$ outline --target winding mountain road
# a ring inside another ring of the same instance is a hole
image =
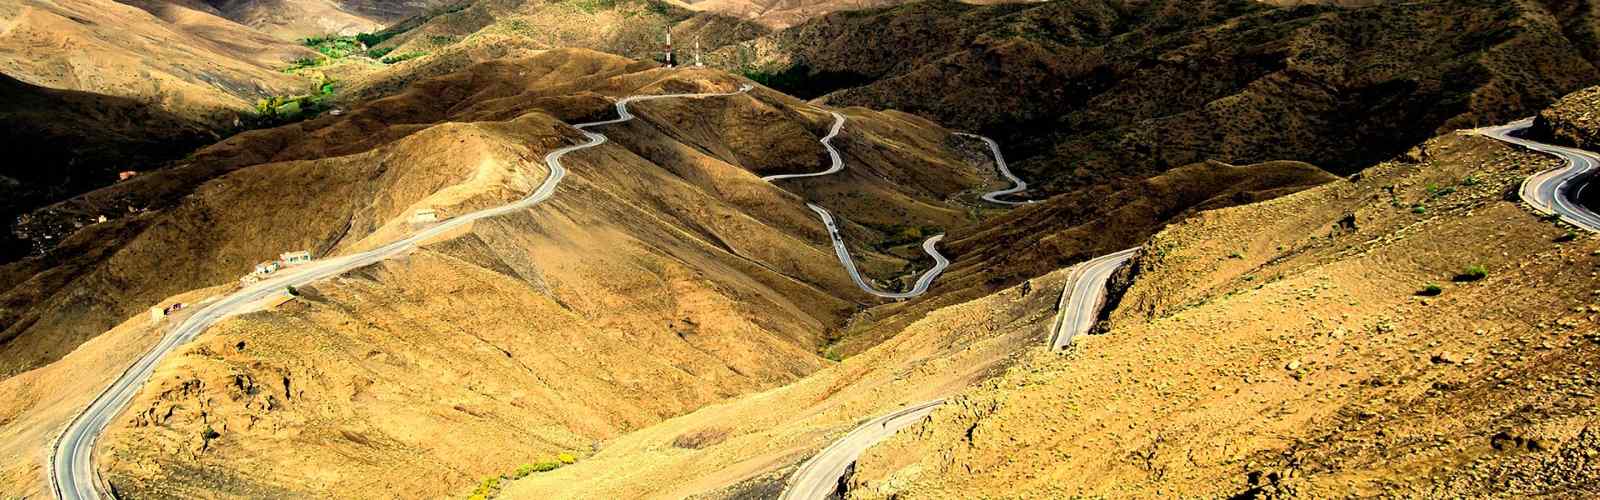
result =
[[[1536,211],[1546,215],[1557,214],[1564,221],[1592,232],[1600,232],[1600,216],[1577,201],[1591,183],[1590,178],[1600,164],[1600,155],[1579,149],[1541,143],[1523,138],[1517,135],[1533,125],[1532,117],[1501,126],[1478,129],[1475,133],[1501,141],[1559,157],[1568,162],[1565,166],[1541,172],[1528,177],[1521,186],[1519,192],[1520,197]]]
[[[908,406],[864,423],[834,442],[800,466],[794,474],[790,483],[780,496],[780,500],[809,500],[824,499],[839,489],[839,483],[849,468],[865,450],[891,436],[901,429],[919,421],[945,402],[942,398]]]
[[[1107,281],[1116,270],[1139,252],[1139,248],[1135,247],[1092,259],[1077,266],[1069,276],[1058,304],[1058,317],[1049,342],[1054,350],[1065,350],[1077,335],[1084,334],[1093,326],[1103,305]]]
[[[627,109],[628,104],[645,100],[669,98],[697,98],[727,96],[747,92],[753,87],[747,84],[735,92],[630,96],[616,102],[619,118],[575,125],[586,136],[586,142],[553,150],[543,158],[550,171],[546,180],[526,197],[505,205],[466,214],[436,224],[407,237],[368,251],[317,261],[283,270],[271,278],[246,287],[202,308],[169,332],[158,344],[126,370],[63,430],[51,451],[49,474],[55,496],[69,500],[107,498],[94,463],[94,451],[97,440],[115,417],[124,410],[151,375],[160,360],[223,318],[250,311],[261,300],[287,293],[287,287],[303,285],[386,259],[412,249],[419,243],[480,219],[497,216],[529,208],[551,197],[566,173],[560,159],[568,153],[601,145],[608,137],[585,128],[628,121],[635,117]]]
[[[864,423],[823,449],[796,470],[781,496],[780,500],[819,500],[827,498],[837,490],[844,475],[864,451],[932,413],[945,399],[938,399],[905,407]],[[1073,337],[1089,330],[1103,305],[1106,283],[1113,272],[1139,252],[1137,247],[1095,258],[1078,265],[1069,277],[1060,299],[1059,310],[1050,341],[1052,349],[1059,350],[1070,344]]]
[[[958,132],[954,135],[980,139],[988,145],[995,159],[997,168],[1001,175],[1013,183],[1013,187],[1007,189],[985,193],[981,198],[992,203],[1004,205],[1019,205],[1037,203],[1037,200],[1017,201],[1012,201],[1000,199],[1001,196],[1006,196],[1027,190],[1027,183],[1011,172],[997,142],[990,138],[975,134]]]
[[[854,262],[831,213],[817,204],[808,202],[807,206],[821,218],[827,230],[839,260],[844,268],[861,290],[878,297],[893,299],[906,299],[922,295],[936,278],[943,272],[950,262],[936,249],[936,244],[944,238],[943,234],[933,236],[924,241],[922,247],[924,251],[935,259],[935,266],[924,273],[914,285],[912,290],[905,292],[888,292],[877,289],[865,281]],[[834,119],[829,131],[820,141],[829,155],[831,162],[829,168],[815,173],[775,175],[762,177],[762,181],[770,182],[778,180],[830,175],[843,170],[843,162],[841,154],[831,143],[841,130],[846,120],[845,116],[835,111],[829,111]]]
[[[1600,167],[1600,154],[1573,148],[1544,144],[1514,135],[1529,128],[1533,122],[1531,118],[1502,126],[1478,129],[1474,133],[1562,158],[1566,165],[1530,176],[1520,187],[1520,197],[1541,214],[1558,214],[1564,221],[1591,231],[1600,232],[1600,216],[1574,200],[1590,185],[1589,179]],[[874,419],[856,428],[809,459],[797,470],[780,498],[784,500],[810,500],[826,498],[837,490],[845,473],[866,449],[923,418],[943,403],[942,399],[913,405]],[[1106,282],[1117,269],[1138,253],[1139,248],[1132,248],[1096,258],[1078,265],[1069,277],[1058,304],[1059,311],[1049,342],[1053,350],[1063,350],[1070,346],[1076,336],[1084,334],[1092,327],[1103,305]],[[1024,185],[1017,179],[1018,188],[987,194],[983,199],[997,203],[1016,204],[992,198],[1020,191]],[[988,140],[1002,168],[997,145]]]
[[[903,299],[915,297],[925,293],[930,285],[949,265],[950,261],[939,252],[935,246],[945,236],[942,234],[933,236],[923,242],[922,247],[924,251],[935,259],[935,265],[921,276],[910,291],[897,293],[881,291],[867,283],[859,273],[840,234],[832,215],[825,209],[813,203],[807,203],[808,207],[819,215],[828,231],[838,258],[854,282],[863,290],[878,297],[894,299]]]
[[[840,153],[831,145],[831,141],[839,134],[846,120],[845,116],[835,111],[828,111],[834,119],[829,132],[820,141],[825,148],[831,159],[830,167],[821,172],[797,174],[787,174],[766,176],[761,179],[769,183],[779,180],[830,175],[842,171],[843,163]]]

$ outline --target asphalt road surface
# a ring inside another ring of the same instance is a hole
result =
[[[1027,184],[1010,171],[997,142],[987,137],[969,133],[957,132],[956,135],[980,139],[988,145],[995,159],[997,168],[1001,175],[1013,183],[1013,187],[1003,190],[995,191],[984,194],[981,198],[992,203],[1007,205],[1019,205],[1036,203],[1037,199],[1019,202],[1000,199],[1001,196],[1006,196],[1027,190]]]
[[[780,498],[784,500],[818,500],[827,498],[839,488],[839,483],[847,470],[865,450],[926,416],[945,401],[940,399],[906,407],[863,424],[822,450],[798,468]],[[1073,271],[1062,294],[1058,317],[1050,342],[1054,349],[1060,350],[1071,344],[1073,337],[1087,331],[1093,324],[1102,305],[1106,283],[1112,273],[1136,254],[1140,248],[1132,248],[1096,258],[1081,264]]]
[[[835,111],[829,111],[835,120],[831,126],[830,131],[820,140],[830,157],[831,161],[830,167],[824,171],[812,173],[774,175],[763,177],[762,180],[769,182],[786,179],[822,176],[834,174],[844,169],[841,155],[831,144],[831,140],[837,136],[845,122],[846,118],[841,114]]]
[[[172,330],[150,351],[135,362],[67,426],[54,445],[49,466],[52,487],[57,497],[70,500],[108,498],[94,465],[94,452],[96,441],[112,420],[123,410],[148,379],[159,361],[221,319],[248,311],[260,300],[287,293],[287,287],[302,285],[340,274],[352,269],[381,261],[414,248],[418,243],[474,221],[530,208],[550,197],[566,173],[560,159],[568,153],[606,143],[606,136],[582,129],[596,126],[623,122],[635,118],[627,109],[628,104],[638,101],[673,97],[692,98],[724,96],[746,92],[753,87],[745,84],[737,92],[632,96],[616,102],[619,118],[576,125],[587,138],[586,142],[551,151],[544,159],[550,171],[546,180],[530,195],[509,204],[463,215],[426,228],[408,237],[369,251],[321,260],[279,271],[270,278],[244,288],[202,308]]]
[[[807,461],[795,472],[789,485],[780,496],[780,500],[817,500],[824,499],[837,490],[841,479],[847,470],[865,450],[891,436],[903,428],[919,421],[943,403],[943,398],[912,405],[868,421],[834,442]]]
[[[844,242],[833,217],[826,209],[813,203],[807,203],[808,207],[819,215],[827,230],[840,262],[855,283],[864,291],[878,297],[894,299],[905,299],[922,295],[932,283],[950,263],[935,247],[944,235],[936,235],[925,240],[922,246],[925,252],[935,259],[935,266],[923,274],[914,285],[912,290],[898,293],[882,291],[870,285],[860,274]],[[829,155],[831,163],[829,168],[819,172],[802,174],[790,174],[766,176],[761,179],[768,182],[779,180],[830,175],[842,171],[844,166],[841,154],[830,142],[839,134],[846,120],[845,116],[835,111],[830,111],[834,121],[828,133],[820,141]]]
[[[935,279],[943,272],[951,262],[934,247],[945,235],[937,235],[925,240],[922,246],[924,251],[935,259],[935,265],[921,276],[910,291],[896,293],[879,290],[867,283],[859,273],[840,234],[832,215],[825,209],[813,203],[807,203],[808,207],[819,215],[828,231],[838,258],[852,279],[862,290],[879,297],[894,299],[904,299],[918,296],[924,293]]]
[[[1505,142],[1559,157],[1568,163],[1564,166],[1546,171],[1527,177],[1520,189],[1520,197],[1535,210],[1543,214],[1557,214],[1566,222],[1593,232],[1600,232],[1600,216],[1579,203],[1585,190],[1590,186],[1591,176],[1600,164],[1600,155],[1583,150],[1535,142],[1518,136],[1522,132],[1532,126],[1533,119],[1529,118],[1502,126],[1479,129],[1476,133]]]
[[[1140,250],[1136,247],[1092,259],[1077,266],[1070,276],[1058,304],[1058,318],[1050,340],[1052,350],[1065,350],[1077,335],[1086,333],[1095,323],[1105,297],[1105,284],[1111,275]]]

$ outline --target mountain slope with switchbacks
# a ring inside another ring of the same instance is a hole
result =
[[[1586,366],[1600,349],[1590,276],[1600,250],[1595,239],[1516,201],[1526,177],[1559,166],[1563,161],[1470,132],[1438,136],[1353,178],[1262,203],[1207,212],[1162,231],[1146,245],[1129,273],[1111,278],[1119,297],[1101,336],[1082,337],[1066,358],[1036,353],[984,385],[951,398],[927,419],[868,451],[858,464],[848,497],[966,496],[998,491],[1021,496],[1491,496],[1592,496],[1600,468],[1585,458],[1600,451],[1591,402],[1600,385]]]
[[[560,451],[584,453],[590,443],[729,397],[786,383],[826,363],[814,350],[856,308],[881,302],[858,289],[833,257],[829,236],[801,199],[760,180],[759,171],[818,167],[828,159],[818,141],[832,121],[828,112],[764,89],[719,100],[648,100],[630,108],[639,119],[602,126],[610,142],[563,158],[570,172],[552,198],[534,211],[479,221],[396,260],[382,261],[297,290],[300,298],[268,310],[223,320],[163,361],[99,444],[102,472],[116,489],[138,495],[263,495],[345,491],[334,475],[404,474],[362,491],[459,491],[477,477]],[[193,288],[226,287],[262,259],[303,247],[322,259],[368,250],[415,230],[411,213],[425,206],[448,218],[525,195],[545,174],[526,165],[574,135],[561,124],[612,119],[611,96],[729,91],[743,83],[721,72],[665,69],[591,51],[557,49],[526,58],[480,64],[336,116],[241,135],[197,153],[189,166],[140,177],[174,194],[139,193],[156,203],[149,212],[85,228],[62,245],[80,251],[31,265],[57,264],[16,284],[7,293],[20,316],[2,353],[14,374],[0,385],[12,426],[7,456],[32,457],[40,436],[87,399],[29,401],[40,374],[89,369],[61,356],[81,345],[62,334],[63,318],[77,319],[83,338],[95,338],[95,321],[149,322],[145,309]],[[924,168],[968,173],[923,185],[901,185],[858,172],[857,196],[895,196],[873,214],[837,203],[845,220],[878,220],[926,211],[932,221],[957,210],[943,199],[979,187],[985,175],[945,145],[951,133],[912,116],[845,108],[853,118],[837,144],[852,169],[907,177]],[[841,224],[866,274],[887,283],[918,263],[872,247],[886,238],[879,230],[852,222]],[[880,143],[889,139],[915,155],[884,155]],[[20,478],[36,463],[28,457],[5,474]],[[486,460],[490,444],[520,451]],[[427,439],[428,429],[475,438]],[[106,287],[110,280],[127,280],[137,286]],[[102,305],[83,310],[84,296]]]
[[[1506,122],[1534,112],[1564,94],[1600,80],[1591,46],[1597,19],[1577,2],[1522,2],[1439,0],[1388,2],[1358,9],[1327,6],[1272,7],[1253,0],[1157,1],[1071,0],[1038,4],[976,6],[945,0],[828,15],[760,38],[719,49],[708,59],[721,67],[751,72],[784,91],[838,105],[891,107],[927,116],[948,126],[983,133],[1008,146],[1013,169],[1043,193],[1068,192],[1119,178],[1135,178],[1209,159],[1237,164],[1300,159],[1344,176],[1402,151],[1438,132]]]

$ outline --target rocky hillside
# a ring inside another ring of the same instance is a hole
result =
[[[1063,357],[1038,350],[995,379],[963,393],[923,422],[868,452],[851,481],[850,498],[963,497],[995,492],[1034,497],[1107,496],[1593,496],[1600,473],[1592,400],[1600,387],[1589,366],[1600,350],[1592,285],[1600,241],[1543,220],[1506,198],[1524,176],[1559,163],[1480,137],[1450,134],[1429,141],[1407,158],[1366,169],[1357,178],[1262,203],[1206,213],[1156,235],[1123,282],[1126,291],[1108,324],[1109,333],[1080,341],[1074,353]]]
[[[1600,148],[1600,87],[1591,87],[1567,95],[1550,107],[1540,112],[1535,118],[1533,127],[1529,132],[1532,136],[1544,141],[1588,149]]]
[[[834,14],[716,52],[715,61],[802,96],[824,96],[829,103],[891,107],[922,114],[949,126],[985,132],[1013,148],[1015,168],[1050,192],[1062,192],[1119,177],[1140,176],[1208,159],[1237,163],[1284,159],[1308,161],[1338,174],[1349,174],[1444,130],[1506,121],[1533,113],[1559,96],[1600,80],[1592,41],[1596,17],[1573,2],[1507,2],[1487,0],[1394,2],[1354,9],[1314,6],[1275,8],[1251,0],[1157,1],[1070,0],[1033,5],[976,6],[946,1],[919,2],[892,8]]]

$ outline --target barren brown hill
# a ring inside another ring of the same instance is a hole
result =
[[[833,121],[826,112],[768,89],[725,98],[653,101],[633,107],[640,119],[603,128],[612,143],[566,160],[571,171],[553,199],[533,211],[482,222],[463,235],[302,291],[304,301],[226,322],[165,365],[122,424],[103,442],[118,491],[143,496],[319,494],[331,492],[457,491],[479,476],[559,451],[582,452],[588,444],[731,396],[778,385],[820,368],[822,337],[862,305],[877,303],[847,279],[819,222],[798,196],[760,180],[756,173],[821,167],[827,158],[817,141]],[[133,315],[125,335],[146,335],[144,310],[182,292],[229,284],[259,260],[300,248],[324,257],[375,245],[411,230],[406,220],[419,207],[433,207],[446,217],[522,197],[544,178],[542,154],[573,141],[578,134],[564,124],[608,118],[616,113],[608,96],[732,90],[741,81],[717,71],[669,70],[591,51],[559,50],[472,66],[334,116],[236,136],[199,152],[184,164],[86,195],[67,205],[123,199],[141,210],[81,229],[48,256],[4,267],[7,387],[11,436],[44,437],[90,395],[33,403],[39,371],[90,370],[62,356]],[[838,142],[852,168],[871,174],[848,178],[859,193],[819,191],[817,201],[834,207],[867,275],[887,279],[928,263],[924,255],[902,257],[873,248],[889,236],[865,223],[901,216],[953,225],[973,223],[946,200],[984,181],[947,143],[949,132],[908,114],[847,109],[850,123]],[[43,442],[19,438],[8,450],[18,466],[7,474],[27,478]],[[426,428],[454,436],[466,429],[481,429],[479,438],[439,440],[423,434]],[[387,482],[350,487],[349,480],[404,470]]]
[[[75,0],[36,2],[30,0],[0,6],[0,19],[7,27],[0,35],[0,72],[29,84],[56,89],[83,91],[135,99],[185,118],[219,126],[230,126],[261,97],[302,91],[304,85],[296,77],[279,72],[287,60],[311,54],[291,41],[277,39],[211,14],[170,3],[153,2],[131,5],[108,0]]]
[[[884,320],[870,324],[871,328],[852,332],[840,339],[834,351],[852,355],[883,340],[925,312],[995,293],[1032,278],[1099,256],[1137,246],[1168,224],[1186,219],[1201,211],[1266,200],[1339,179],[1314,166],[1296,162],[1267,162],[1255,165],[1235,166],[1212,161],[1176,168],[1150,178],[1089,187],[1004,213],[980,226],[969,227],[952,233],[942,248],[954,261],[941,280],[941,294],[902,306],[883,306],[872,312]]]
[[[378,31],[392,24],[431,10],[444,8],[457,2],[453,0],[430,0],[412,1],[390,0],[221,0],[196,3],[199,8],[284,40],[299,40],[310,36],[345,35]]]
[[[771,31],[759,24],[720,14],[707,12],[698,13],[661,0],[570,0],[558,2],[519,0],[480,0],[422,14],[388,27],[382,34],[392,36],[378,47],[393,49],[393,53],[433,53],[459,44],[474,45],[486,37],[508,37],[521,40],[537,48],[582,47],[641,60],[665,61],[662,55],[668,31],[673,34],[680,63],[692,63],[692,46],[697,40],[707,50],[757,37]]]
[[[1170,168],[1210,159],[1241,164],[1272,160],[1303,160],[1343,175],[1396,154],[1441,131],[1507,121],[1533,113],[1559,96],[1600,80],[1593,40],[1596,17],[1578,1],[1423,0],[1349,9],[1326,6],[1272,7],[1251,0],[1159,1],[1068,0],[1026,5],[973,6],[945,0],[829,15],[761,38],[717,50],[712,59],[719,66],[744,71],[778,89],[835,104],[890,107],[927,116],[948,126],[986,133],[1010,147],[1014,169],[1044,192],[1064,192],[1122,177],[1143,177]]]
[[[782,29],[831,12],[857,10],[896,5],[907,2],[904,0],[702,0],[688,3],[689,7],[695,10],[717,13],[750,20],[772,28]]]
[[[979,294],[986,288],[953,282],[931,299],[871,308],[859,315],[834,352],[850,355],[839,363],[785,386],[713,406],[627,434],[605,443],[599,452],[573,466],[511,483],[502,493],[508,498],[658,497],[739,498],[775,496],[794,467],[863,420],[909,404],[949,395],[996,375],[1048,337],[1066,271],[1045,271],[1024,283]],[[1162,205],[1169,196],[1192,204],[1213,195],[1213,203],[1234,204],[1250,197],[1220,194],[1292,191],[1330,180],[1326,173],[1304,164],[1277,163],[1242,167],[1211,164],[1178,169],[1147,181],[1149,198],[1136,198],[1133,186],[1121,194],[1128,209],[1082,214],[1053,226],[1042,221],[1084,209],[1059,198],[1001,219],[1018,226],[1016,233],[993,237],[988,248],[955,259],[958,264],[978,255],[998,255],[1004,248],[1040,261],[1038,268],[1050,266],[1055,252],[1067,256],[1093,253],[1096,245],[1117,249],[1133,244],[1140,231],[1154,231],[1158,224],[1131,215]],[[1078,236],[1120,220],[1132,225],[1124,232],[1109,232],[1092,241]],[[1179,185],[1217,175],[1189,189]],[[976,248],[977,235],[969,237],[969,248]]]
[[[400,490],[440,496],[462,491],[477,478],[563,451],[587,457],[596,444],[732,397],[786,385],[829,364],[818,354],[839,338],[855,338],[851,353],[888,339],[939,306],[1050,270],[1048,264],[993,277],[971,266],[935,294],[959,297],[927,306],[861,310],[882,303],[857,289],[835,260],[827,235],[804,201],[832,208],[865,275],[884,289],[902,289],[930,260],[917,249],[920,238],[941,231],[963,236],[962,253],[997,256],[1065,212],[1083,211],[1087,198],[1047,202],[1031,214],[1006,220],[1029,231],[995,232],[976,228],[1004,214],[975,206],[975,195],[997,184],[986,157],[936,124],[907,113],[838,108],[848,121],[835,141],[847,168],[835,176],[766,183],[759,176],[819,170],[828,162],[818,141],[834,121],[827,110],[763,88],[729,97],[648,101],[634,106],[638,119],[601,128],[611,142],[567,158],[570,173],[552,200],[530,211],[484,221],[411,254],[300,290],[300,300],[224,322],[168,360],[103,442],[103,467],[118,491],[137,496],[385,495]],[[83,370],[86,360],[120,359],[102,346],[144,343],[153,332],[142,311],[152,305],[214,297],[255,262],[297,248],[325,257],[367,248],[411,231],[409,214],[424,206],[447,217],[519,198],[544,178],[543,154],[578,137],[566,124],[611,118],[613,99],[624,95],[729,91],[742,80],[714,70],[671,69],[586,50],[535,51],[508,41],[385,69],[342,114],[236,135],[166,169],[56,205],[63,214],[111,204],[138,208],[76,232],[48,255],[1,268],[8,328],[0,354],[11,377],[0,385],[9,401],[35,401],[43,374]],[[1100,218],[1177,217],[1191,210],[1327,181],[1313,166],[1282,164],[1242,169],[1213,163],[1125,189],[1145,196]],[[29,456],[92,392],[18,405],[8,415],[11,456]],[[1087,255],[1093,244],[1070,238],[1021,252]],[[26,458],[6,474],[24,479],[41,464]],[[1015,349],[985,350],[986,367]],[[958,389],[979,372],[964,372],[947,383]],[[1137,221],[1148,232],[1166,219]]]
[[[1557,164],[1552,158],[1515,150],[1485,138],[1451,134],[1428,141],[1407,158],[1365,169],[1359,178],[1248,206],[1208,212],[1156,235],[1120,286],[1126,290],[1104,336],[1085,338],[1068,357],[1037,350],[997,378],[958,396],[926,420],[868,452],[851,481],[850,498],[966,497],[1000,491],[1019,497],[1124,496],[1343,496],[1582,497],[1595,495],[1600,469],[1590,457],[1600,452],[1592,399],[1600,384],[1589,372],[1597,351],[1592,275],[1600,243],[1536,216],[1506,197],[1526,175]],[[1463,277],[1476,265],[1487,277]]]
[[[0,491],[44,495],[44,449],[100,388],[190,311],[230,293],[255,263],[298,249],[324,259],[375,248],[425,227],[424,208],[446,219],[521,199],[550,176],[545,155],[585,139],[572,125],[612,118],[625,95],[734,93],[634,102],[634,120],[589,128],[609,140],[564,157],[567,174],[552,198],[531,208],[474,222],[398,256],[303,287],[217,324],[172,354],[99,440],[96,467],[121,496],[140,498],[422,497],[497,496],[504,498],[773,497],[795,466],[866,418],[933,397],[951,399],[930,418],[869,453],[848,480],[850,497],[1585,495],[1596,493],[1595,379],[1585,371],[1596,350],[1592,280],[1600,243],[1528,214],[1505,194],[1550,160],[1475,137],[1438,132],[1518,116],[1600,78],[1586,2],[1394,1],[1366,7],[1268,6],[1249,0],[1064,0],[1041,4],[979,6],[937,1],[835,13],[774,33],[749,21],[648,0],[482,0],[429,10],[382,31],[377,51],[299,70],[306,78],[338,81],[326,114],[238,134],[187,155],[150,149],[172,164],[31,213],[24,227],[61,244],[0,269]],[[182,143],[227,121],[258,95],[296,92],[233,83],[287,78],[277,57],[305,54],[218,16],[214,5],[70,3],[24,5],[0,38],[0,63],[23,72],[7,94],[28,106],[1,121],[50,125],[13,131],[18,141],[52,141],[87,157]],[[1044,347],[1071,264],[1141,243],[1143,254],[1113,279],[1106,321],[1065,356]],[[932,262],[918,244],[935,233],[953,264],[926,295],[902,302],[875,298],[849,279],[809,201],[830,208],[868,283],[902,291]],[[978,197],[1002,186],[986,147],[944,125],[994,135],[1032,190],[1014,197],[1038,202],[1004,209]],[[1594,92],[1573,94],[1542,114],[1535,133],[1589,144]],[[389,8],[371,3],[232,4],[265,26],[302,31],[321,9]],[[717,70],[652,63],[668,31],[679,49],[700,40]],[[830,176],[763,182],[761,176],[822,170],[833,111],[847,119],[834,140],[846,168]],[[38,87],[39,74],[66,86],[103,83],[117,70],[152,75],[151,83],[125,76],[91,93]],[[163,320],[146,311],[176,303],[190,306]],[[0,182],[27,182],[28,170],[2,170]],[[1487,279],[1453,279],[1481,266]]]
[[[164,296],[205,284],[227,281],[258,259],[273,255],[264,246],[305,247],[323,255],[361,237],[363,229],[343,227],[360,221],[373,231],[388,218],[365,212],[358,218],[310,202],[305,210],[326,212],[315,219],[334,228],[324,236],[285,226],[276,229],[284,240],[260,233],[246,247],[226,233],[259,225],[217,222],[218,214],[172,213],[207,209],[193,197],[222,174],[252,165],[314,160],[348,161],[443,121],[510,120],[530,109],[548,109],[573,121],[614,112],[597,98],[579,99],[567,95],[593,89],[614,77],[650,67],[618,58],[540,56],[535,78],[524,69],[501,62],[481,64],[464,71],[419,83],[404,93],[376,101],[338,117],[329,116],[276,129],[247,132],[196,153],[191,160],[163,174],[146,176],[66,202],[61,208],[104,205],[110,199],[138,210],[66,240],[59,252],[6,267],[8,316],[7,350],[34,354],[6,357],[12,368],[59,356],[60,352]],[[873,142],[893,139],[898,148],[912,146],[945,152],[943,132],[929,123],[902,114],[847,111],[854,117],[843,141],[862,141],[858,152],[848,153],[855,168],[895,176],[861,184],[859,198],[895,192],[888,204],[870,210],[843,203],[836,208],[845,220],[877,221],[898,215],[923,220],[969,223],[943,202],[939,189],[963,190],[980,181],[980,172],[955,160],[953,153],[886,155]],[[715,146],[735,165],[755,171],[817,167],[825,159],[816,141],[832,121],[824,112],[789,101],[784,107],[763,106],[758,113],[727,111],[742,120],[764,120],[762,126],[722,122],[722,129],[694,126],[699,134],[727,134],[732,144]],[[130,284],[103,296],[81,282],[111,268],[120,274],[148,268],[166,277],[162,280],[118,278]],[[670,115],[684,124],[717,123],[716,115],[679,103],[664,102],[651,104],[685,116]],[[783,225],[809,236],[822,235],[815,216],[798,204],[800,212],[788,214]],[[875,275],[898,275],[899,259],[864,249],[867,268]],[[931,168],[949,171],[950,175],[922,176],[943,181],[931,187],[896,184],[892,179],[915,177],[907,172]],[[876,230],[850,222],[846,235],[865,244],[881,238]],[[124,262],[117,259],[148,259],[173,251],[176,265]],[[171,231],[203,230],[214,234],[156,235]],[[46,326],[55,333],[42,337],[23,333]],[[237,217],[271,217],[261,209]],[[647,155],[683,153],[640,148]],[[148,255],[123,246],[150,246]],[[89,304],[66,296],[80,297],[94,297]],[[641,122],[618,125],[624,129],[642,126]],[[615,141],[628,144],[632,139],[622,134]],[[35,342],[54,347],[22,348]],[[817,267],[837,269],[824,259]],[[643,140],[655,140],[659,133],[644,134]],[[173,250],[173,244],[189,246],[190,250]],[[768,130],[764,138],[748,134]],[[919,126],[932,133],[907,130]]]

